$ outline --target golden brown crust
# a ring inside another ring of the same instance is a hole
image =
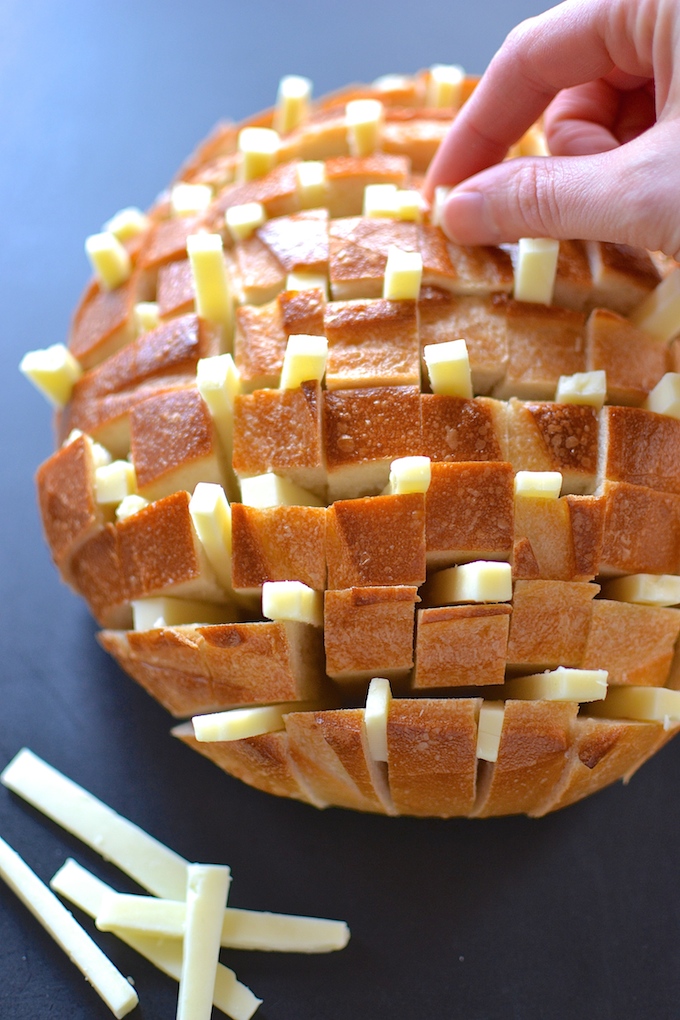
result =
[[[359,387],[392,386],[420,386],[420,354],[415,301],[392,301],[377,299],[372,301],[333,302],[326,306],[323,330],[328,340],[328,357],[326,369],[326,385],[329,390]]]
[[[371,812],[386,813],[386,806],[375,787],[367,759],[367,746],[364,732],[363,709],[347,709],[335,711],[290,713],[285,719],[289,752],[308,789],[312,790],[317,799],[333,805]]]
[[[70,351],[85,369],[89,369],[127,344],[134,339],[136,328],[133,317],[134,303],[141,299],[138,295],[140,284],[139,278],[134,274],[127,283],[111,291],[104,290],[95,282],[91,283],[82,298],[73,320],[69,342]]]
[[[477,764],[476,751],[477,723],[481,699],[458,698],[454,699],[423,699],[393,699],[388,715],[387,732],[389,786],[397,813],[445,817],[470,814],[474,804],[476,788]]]
[[[261,306],[241,305],[236,312],[236,328],[234,340],[234,360],[239,371],[242,385],[246,391],[276,387],[279,382],[288,336],[292,334],[324,335],[324,313],[325,299],[322,291],[317,288],[301,291],[283,291],[273,302]]]
[[[85,436],[81,436],[59,450],[40,466],[36,475],[39,504],[44,532],[54,561],[66,581],[70,579],[70,561],[80,546],[105,525],[105,517],[102,507],[97,504],[96,499],[94,474],[95,470],[90,441]]]
[[[235,503],[232,506],[232,582],[235,590],[250,592],[260,588],[265,581],[296,580],[322,592],[326,587],[326,507],[283,506],[261,509]]]
[[[494,387],[493,395],[504,400],[513,396],[529,400],[549,400],[553,398],[560,375],[568,376],[585,371],[584,315],[572,310],[508,300],[506,304],[508,356],[505,379]]]
[[[318,383],[304,382],[301,387],[279,391],[273,390],[261,390],[249,395],[237,395],[234,410],[233,452],[233,467],[237,474],[246,477],[270,471],[286,475],[304,488],[323,494],[325,486],[325,473],[321,433],[321,391]]]
[[[434,462],[431,468],[432,479],[426,496],[426,534],[428,567],[439,568],[462,562],[484,559],[509,559],[513,543],[513,473],[510,465],[502,462],[472,462],[446,463]]]
[[[423,689],[462,686],[490,686],[504,682],[511,606],[503,604],[493,605],[462,605],[418,610],[413,689]]]
[[[499,424],[499,409],[504,408],[498,402],[483,398],[469,399],[433,394],[421,394],[422,427],[422,454],[434,461],[500,461],[504,459]]]
[[[404,251],[414,252],[418,250],[416,227],[414,223],[384,219],[367,219],[360,216],[334,220],[329,226],[330,244],[330,284],[334,300],[347,300],[355,298],[378,298],[382,296],[385,270],[389,246],[395,246]]]
[[[290,755],[286,731],[277,731],[246,739],[229,742],[198,742],[185,727],[174,731],[185,743],[243,782],[277,796],[283,796],[313,804],[317,807],[326,807],[325,803],[313,798],[307,788],[302,785],[299,773]]]
[[[506,302],[501,296],[475,295],[452,295],[441,289],[426,286],[421,289],[418,305],[419,310],[421,351],[424,346],[461,338],[466,341],[475,393],[488,394],[494,385],[503,378],[508,360],[508,348]],[[423,363],[422,372],[424,382],[428,380],[427,371]]]
[[[680,476],[676,467],[680,462],[680,420],[669,416],[631,407],[609,407],[602,409],[602,446],[599,469],[600,478],[673,493],[680,494]]]
[[[601,486],[604,505],[603,540],[600,569],[601,574],[632,574],[636,573],[671,574],[680,573],[680,497],[674,494],[664,493],[625,482],[606,482]]]
[[[477,818],[531,811],[544,800],[564,771],[567,753],[573,738],[573,729],[578,708],[577,704],[542,701],[532,702],[511,700],[506,702],[497,762],[485,769],[484,779],[480,781],[478,799],[473,812]]]
[[[327,511],[327,541],[328,589],[337,589],[371,585],[419,585],[424,583],[426,574],[425,551],[425,497],[419,493],[399,495],[388,495],[336,502]]]
[[[390,463],[394,459],[408,455],[421,448],[420,392],[417,387],[369,387],[356,390],[337,390],[323,392],[323,433],[329,485],[328,500],[352,498],[380,492],[388,483]]]
[[[634,770],[657,749],[664,735],[662,724],[617,720],[606,720],[580,716],[575,720],[573,741],[562,777],[541,803],[535,805],[529,812],[538,816],[575,802],[614,782]]]
[[[580,667],[583,661],[593,608],[592,600],[600,588],[594,584],[548,580],[518,580],[514,585],[513,605],[508,646],[508,666],[526,674],[559,666]]]
[[[612,404],[640,405],[650,391],[668,370],[678,370],[671,365],[668,347],[633,325],[626,319],[611,310],[599,308],[593,311],[586,324],[586,367],[587,371],[604,370],[606,374],[608,399]]]
[[[415,605],[419,600],[416,586],[381,586],[377,587],[355,587],[343,590],[326,592],[324,614],[324,637],[327,673],[344,684],[360,685],[365,691],[369,678],[378,674],[392,680],[403,681],[413,667],[413,639],[415,616]]]
[[[676,641],[680,632],[680,614],[676,610],[597,599],[592,605],[593,611],[583,661],[583,669],[608,669],[608,683],[613,684],[663,686],[667,681]]]
[[[216,434],[209,411],[198,391],[191,387],[158,394],[148,398],[134,408],[130,417],[131,453],[136,473],[138,492],[148,500],[160,499],[181,489],[192,492],[198,482],[223,483]]]

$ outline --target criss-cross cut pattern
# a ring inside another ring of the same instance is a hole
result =
[[[282,705],[273,728],[200,743],[186,724],[177,734],[228,771],[263,789],[320,805],[423,815],[546,813],[629,774],[677,729],[675,646],[680,628],[680,425],[672,399],[680,350],[672,327],[660,336],[653,317],[674,267],[647,252],[577,240],[560,243],[550,304],[517,300],[517,251],[452,245],[413,195],[455,109],[433,105],[431,72],[335,94],[298,114],[279,137],[271,130],[283,107],[240,126],[219,126],[147,215],[115,219],[101,237],[119,256],[112,279],[103,261],[75,314],[68,348],[82,371],[56,421],[60,447],[37,471],[45,533],[60,574],[81,594],[104,629],[99,640],[127,672],[179,719],[248,706]],[[630,699],[581,704],[577,695],[516,696],[511,679],[558,669],[606,672],[609,689],[630,688]],[[317,616],[275,608],[272,620],[261,615],[264,583],[301,581]],[[375,676],[392,684],[381,715],[387,754],[377,758],[367,727],[366,691]],[[378,111],[365,133],[347,107],[365,99]],[[416,483],[393,463],[415,456],[428,477]],[[667,688],[670,700],[652,709],[637,688]],[[388,268],[395,249],[411,258],[403,279]],[[535,127],[513,154],[538,151],[541,130]],[[448,102],[464,102],[475,83],[466,78]],[[464,340],[455,356],[441,345]]]

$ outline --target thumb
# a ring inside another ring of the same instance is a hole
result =
[[[578,238],[625,243],[674,254],[680,249],[680,218],[677,212],[677,139],[674,145],[664,145],[664,137],[651,139],[657,128],[645,133],[643,145],[638,139],[612,151],[585,156],[545,157],[515,159],[494,166],[470,178],[451,192],[442,210],[442,227],[452,241],[466,245],[510,243],[524,237]]]

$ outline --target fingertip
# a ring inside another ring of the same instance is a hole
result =
[[[491,204],[484,193],[479,191],[452,191],[443,208],[441,218],[442,229],[452,242],[463,245],[496,245],[502,240],[500,231],[494,219]]]

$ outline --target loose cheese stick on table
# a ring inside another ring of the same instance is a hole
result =
[[[320,918],[252,911],[227,907],[224,914],[220,944],[225,948],[249,950],[316,953],[336,951],[345,947],[349,939],[349,929],[344,921]],[[106,896],[102,895],[96,918],[97,927],[104,931],[120,931],[140,933],[150,937],[180,938],[184,930],[186,913],[185,902],[119,893],[109,890]]]
[[[186,909],[181,972],[178,997],[177,1020],[210,1020],[220,945],[221,924],[230,885],[230,871],[228,867],[216,865],[190,864],[187,869]]]
[[[118,895],[111,888],[72,859],[68,859],[62,867],[54,876],[50,884],[52,889],[95,919],[98,915],[102,904],[106,897]],[[125,928],[111,930],[115,935],[167,975],[179,981],[182,963],[182,943],[180,937],[166,939]],[[217,968],[213,999],[214,1005],[233,1020],[250,1020],[262,1001],[237,979],[233,971],[219,963]]]
[[[0,775],[3,784],[117,866],[146,889],[157,895],[177,899],[184,898],[186,887],[186,870],[188,862],[137,826],[120,815],[27,749],[22,749]]]
[[[138,1004],[138,997],[128,980],[122,975],[68,911],[25,862],[4,840],[0,839],[0,876],[20,899],[83,974],[117,1018],[122,1018]]]

